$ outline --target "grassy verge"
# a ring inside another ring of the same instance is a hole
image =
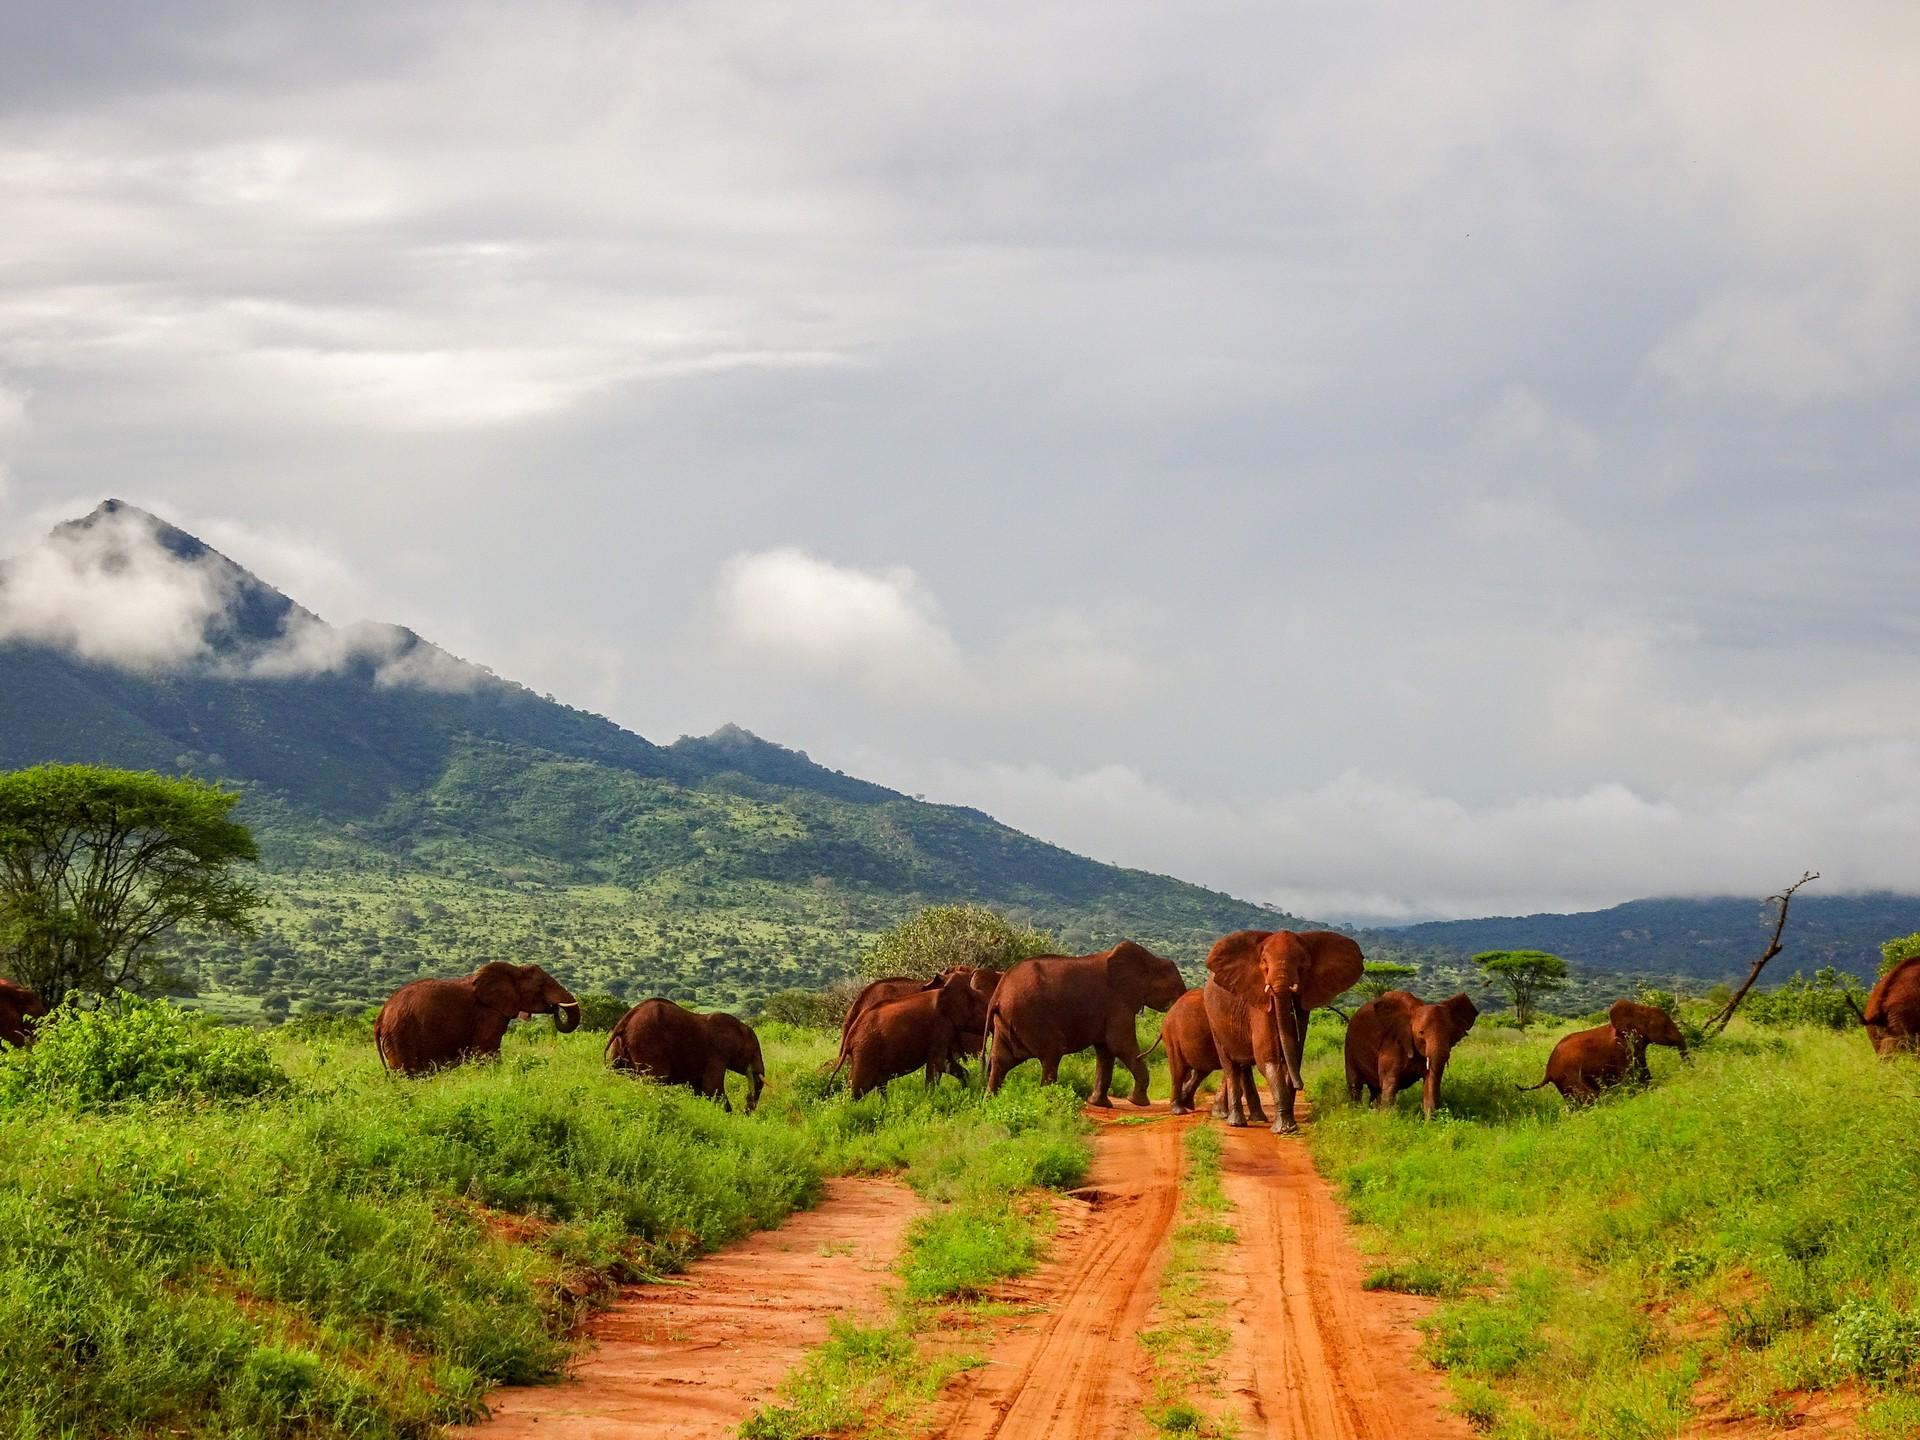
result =
[[[1317,1077],[1311,1142],[1321,1167],[1338,1180],[1383,1263],[1373,1283],[1444,1297],[1429,1337],[1429,1355],[1449,1372],[1462,1410],[1482,1429],[1507,1440],[1576,1436],[1607,1440],[1670,1435],[1703,1413],[1781,1418],[1795,1392],[1853,1386],[1861,1393],[1867,1434],[1909,1435],[1920,1425],[1920,1155],[1920,1067],[1879,1064],[1858,1036],[1819,1031],[1736,1031],[1683,1066],[1658,1051],[1653,1088],[1616,1093],[1588,1112],[1567,1112],[1553,1092],[1516,1093],[1539,1078],[1552,1038],[1478,1033],[1458,1051],[1448,1075],[1448,1115],[1425,1124],[1410,1104],[1388,1114],[1348,1106],[1336,1076]]]
[[[995,1098],[946,1083],[931,1093],[912,1077],[856,1103],[839,1096],[793,1097],[829,1166],[837,1170],[896,1170],[931,1206],[910,1230],[899,1269],[902,1281],[893,1314],[881,1325],[836,1324],[830,1337],[782,1385],[780,1399],[751,1416],[740,1432],[749,1440],[796,1440],[826,1434],[895,1438],[915,1433],[916,1423],[950,1376],[979,1362],[969,1345],[984,1336],[985,1295],[996,1283],[1031,1270],[1051,1227],[1051,1210],[1033,1195],[1036,1188],[1069,1188],[1083,1181],[1092,1150],[1079,1103],[1092,1075],[1063,1069],[1063,1079],[1079,1089],[1037,1086],[1037,1075],[1017,1077]]]
[[[1209,1292],[1209,1278],[1221,1270],[1226,1250],[1237,1242],[1237,1234],[1227,1219],[1232,1209],[1220,1185],[1221,1133],[1211,1124],[1190,1126],[1183,1137],[1185,1153],[1180,1221],[1174,1232],[1160,1284],[1159,1303],[1162,1324],[1142,1336],[1153,1362],[1153,1400],[1147,1416],[1160,1435],[1228,1438],[1238,1433],[1234,1416],[1210,1411],[1201,1399],[1219,1399],[1221,1383],[1218,1365],[1231,1340],[1220,1318],[1227,1306]]]

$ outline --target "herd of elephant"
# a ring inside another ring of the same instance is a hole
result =
[[[1236,931],[1211,946],[1205,987],[1191,989],[1174,963],[1129,940],[1094,955],[1033,957],[1002,970],[958,965],[929,980],[891,976],[862,989],[845,1016],[834,1072],[846,1067],[855,1099],[919,1069],[931,1085],[948,1073],[966,1082],[965,1057],[987,1054],[986,1089],[997,1093],[1011,1070],[1032,1058],[1052,1084],[1063,1057],[1091,1049],[1097,1060],[1091,1103],[1105,1107],[1116,1062],[1131,1074],[1133,1103],[1149,1104],[1147,1058],[1163,1042],[1168,1054],[1174,1114],[1191,1112],[1200,1082],[1218,1071],[1223,1079],[1213,1112],[1235,1126],[1267,1122],[1254,1076],[1261,1072],[1275,1101],[1274,1131],[1292,1132],[1309,1016],[1358,984],[1365,968],[1359,945],[1337,931]],[[409,1076],[497,1053],[512,1020],[547,1013],[563,1033],[579,1026],[580,1002],[541,966],[495,961],[460,979],[416,979],[393,993],[378,1012],[373,1036],[385,1067]],[[726,1075],[746,1077],[749,1111],[759,1103],[765,1084],[764,1060],[755,1030],[732,1014],[694,1012],[656,997],[629,1008],[610,1034],[604,1054],[614,1069],[686,1087],[727,1104]],[[1478,1015],[1465,993],[1432,1005],[1405,991],[1389,991],[1362,1004],[1348,1020],[1344,1049],[1348,1096],[1391,1106],[1400,1091],[1421,1083],[1423,1111],[1434,1114],[1449,1057]],[[1535,1090],[1551,1083],[1567,1101],[1582,1105],[1629,1077],[1646,1080],[1648,1046],[1687,1047],[1673,1017],[1656,1008],[1620,999],[1604,1024],[1560,1039]],[[1860,1016],[1876,1053],[1920,1052],[1920,957],[1893,967],[1874,987]],[[0,978],[0,1044],[26,1046],[49,1008],[32,991]],[[1146,1007],[1166,1012],[1159,1041],[1141,1051],[1136,1020]]]

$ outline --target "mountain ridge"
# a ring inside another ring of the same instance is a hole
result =
[[[116,499],[56,529],[30,558],[0,564],[0,768],[65,759],[191,773],[241,786],[243,815],[259,834],[275,902],[256,946],[204,940],[181,945],[188,981],[219,992],[332,1007],[371,998],[395,981],[499,952],[554,954],[577,976],[610,989],[644,987],[738,1002],[786,984],[821,984],[845,973],[875,932],[931,900],[975,900],[1015,912],[1089,948],[1127,933],[1197,968],[1208,938],[1227,929],[1288,923],[1284,913],[1165,876],[1104,864],[1019,832],[967,807],[934,805],[830,768],[735,724],[660,746],[604,717],[542,697],[397,626],[333,626],[185,530]],[[16,588],[34,585],[87,602],[59,612]],[[176,623],[142,630],[128,597]],[[131,661],[100,658],[132,635]]]

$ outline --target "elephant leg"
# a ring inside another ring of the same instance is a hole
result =
[[[1273,1133],[1280,1134],[1294,1133],[1298,1128],[1294,1115],[1295,1095],[1290,1081],[1281,1062],[1277,1059],[1269,1062],[1264,1066],[1270,1086],[1274,1092],[1276,1114],[1271,1127]]]
[[[1191,1107],[1190,1098],[1186,1093],[1189,1075],[1186,1069],[1178,1060],[1169,1058],[1171,1092],[1169,1109],[1171,1114],[1179,1115],[1190,1113]]]
[[[1113,1051],[1105,1046],[1096,1046],[1096,1080],[1089,1104],[1109,1109],[1112,1104],[1109,1093],[1115,1056]]]
[[[1247,1100],[1250,1089],[1246,1077],[1246,1067],[1230,1063],[1223,1071],[1223,1094],[1226,1098],[1225,1118],[1228,1125],[1234,1127],[1245,1127],[1250,1123],[1247,1113]]]
[[[1223,1120],[1227,1118],[1231,1080],[1231,1066],[1221,1071],[1221,1080],[1209,1113],[1212,1118]]]
[[[1058,1070],[1061,1056],[1055,1055],[1041,1057],[1042,1073],[1042,1083],[1048,1085],[1057,1083]]]
[[[1356,1104],[1360,1103],[1363,1090],[1368,1088],[1355,1060],[1349,1056],[1345,1063],[1347,1090],[1350,1103]]]
[[[1133,1084],[1129,1099],[1133,1105],[1144,1108],[1150,1106],[1150,1079],[1148,1067],[1138,1054],[1120,1056],[1132,1078]]]
[[[1380,1078],[1380,1088],[1379,1109],[1392,1109],[1400,1087],[1401,1064],[1398,1055],[1388,1050],[1383,1050],[1377,1058],[1378,1074]]]
[[[1266,1124],[1268,1120],[1255,1079],[1255,1070],[1252,1064],[1240,1067],[1242,1084],[1248,1121],[1255,1125]]]
[[[986,1089],[988,1094],[997,1094],[1001,1088],[1007,1074],[1019,1061],[1009,1057],[1008,1047],[1004,1040],[997,1040],[993,1047],[988,1069]]]
[[[730,1113],[732,1109],[725,1085],[726,1069],[724,1060],[716,1058],[708,1062],[704,1070],[698,1092],[704,1096],[718,1099],[724,1111]]]

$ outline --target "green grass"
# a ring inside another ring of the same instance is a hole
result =
[[[338,1022],[272,1036],[277,1090],[243,1101],[68,1101],[65,1089],[1,1085],[0,1224],[10,1239],[0,1264],[0,1435],[423,1437],[437,1425],[473,1418],[490,1386],[553,1376],[572,1348],[571,1328],[610,1280],[654,1277],[814,1200],[824,1174],[898,1169],[935,1207],[915,1231],[906,1288],[929,1299],[976,1293],[1031,1263],[1038,1240],[1017,1196],[1032,1183],[1076,1184],[1087,1162],[1076,1093],[1020,1081],[989,1102],[949,1081],[930,1093],[914,1077],[856,1103],[819,1083],[834,1037],[768,1025],[762,1032],[771,1072],[767,1102],[751,1117],[606,1071],[597,1035],[558,1036],[542,1022],[512,1029],[501,1060],[405,1082],[382,1072],[363,1023]],[[53,1045],[0,1057],[8,1074],[57,1053]],[[886,1354],[869,1336],[851,1351]]]
[[[1161,1323],[1141,1337],[1153,1364],[1153,1395],[1146,1416],[1160,1435],[1218,1437],[1222,1440],[1237,1434],[1237,1417],[1207,1408],[1206,1401],[1218,1402],[1221,1394],[1220,1362],[1231,1338],[1220,1320],[1227,1306],[1211,1294],[1210,1278],[1221,1270],[1226,1251],[1238,1241],[1237,1233],[1227,1219],[1232,1209],[1220,1184],[1221,1134],[1212,1124],[1195,1124],[1185,1131],[1181,1210],[1160,1280],[1158,1306]]]
[[[1568,1112],[1551,1090],[1521,1095],[1513,1088],[1540,1078],[1551,1036],[1479,1031],[1454,1055],[1442,1117],[1426,1124],[1410,1104],[1388,1114],[1349,1106],[1330,1065],[1312,1078],[1317,1121],[1308,1130],[1320,1166],[1337,1180],[1381,1263],[1370,1283],[1447,1298],[1431,1325],[1428,1354],[1450,1372],[1462,1410],[1497,1437],[1673,1435],[1704,1404],[1756,1416],[1778,1410],[1789,1391],[1861,1385],[1875,1426],[1916,1413],[1920,1331],[1920,1067],[1879,1064],[1858,1035],[1737,1028],[1687,1066],[1657,1050],[1652,1088],[1616,1092],[1587,1112]]]
[[[1035,1066],[1018,1075],[995,1098],[945,1081],[932,1092],[913,1076],[856,1103],[830,1093],[807,1110],[805,1121],[832,1166],[844,1170],[898,1170],[931,1208],[908,1231],[895,1312],[880,1325],[836,1324],[830,1338],[782,1383],[780,1398],[751,1416],[740,1432],[749,1440],[800,1440],[824,1434],[854,1433],[877,1440],[908,1436],[949,1377],[980,1362],[966,1346],[985,1339],[983,1297],[997,1284],[1031,1270],[1051,1229],[1051,1210],[1033,1197],[1035,1187],[1065,1189],[1083,1182],[1092,1152],[1081,1103],[1093,1080],[1089,1059],[1063,1065],[1060,1086],[1040,1087]],[[831,1055],[833,1037],[823,1037],[820,1054]]]

